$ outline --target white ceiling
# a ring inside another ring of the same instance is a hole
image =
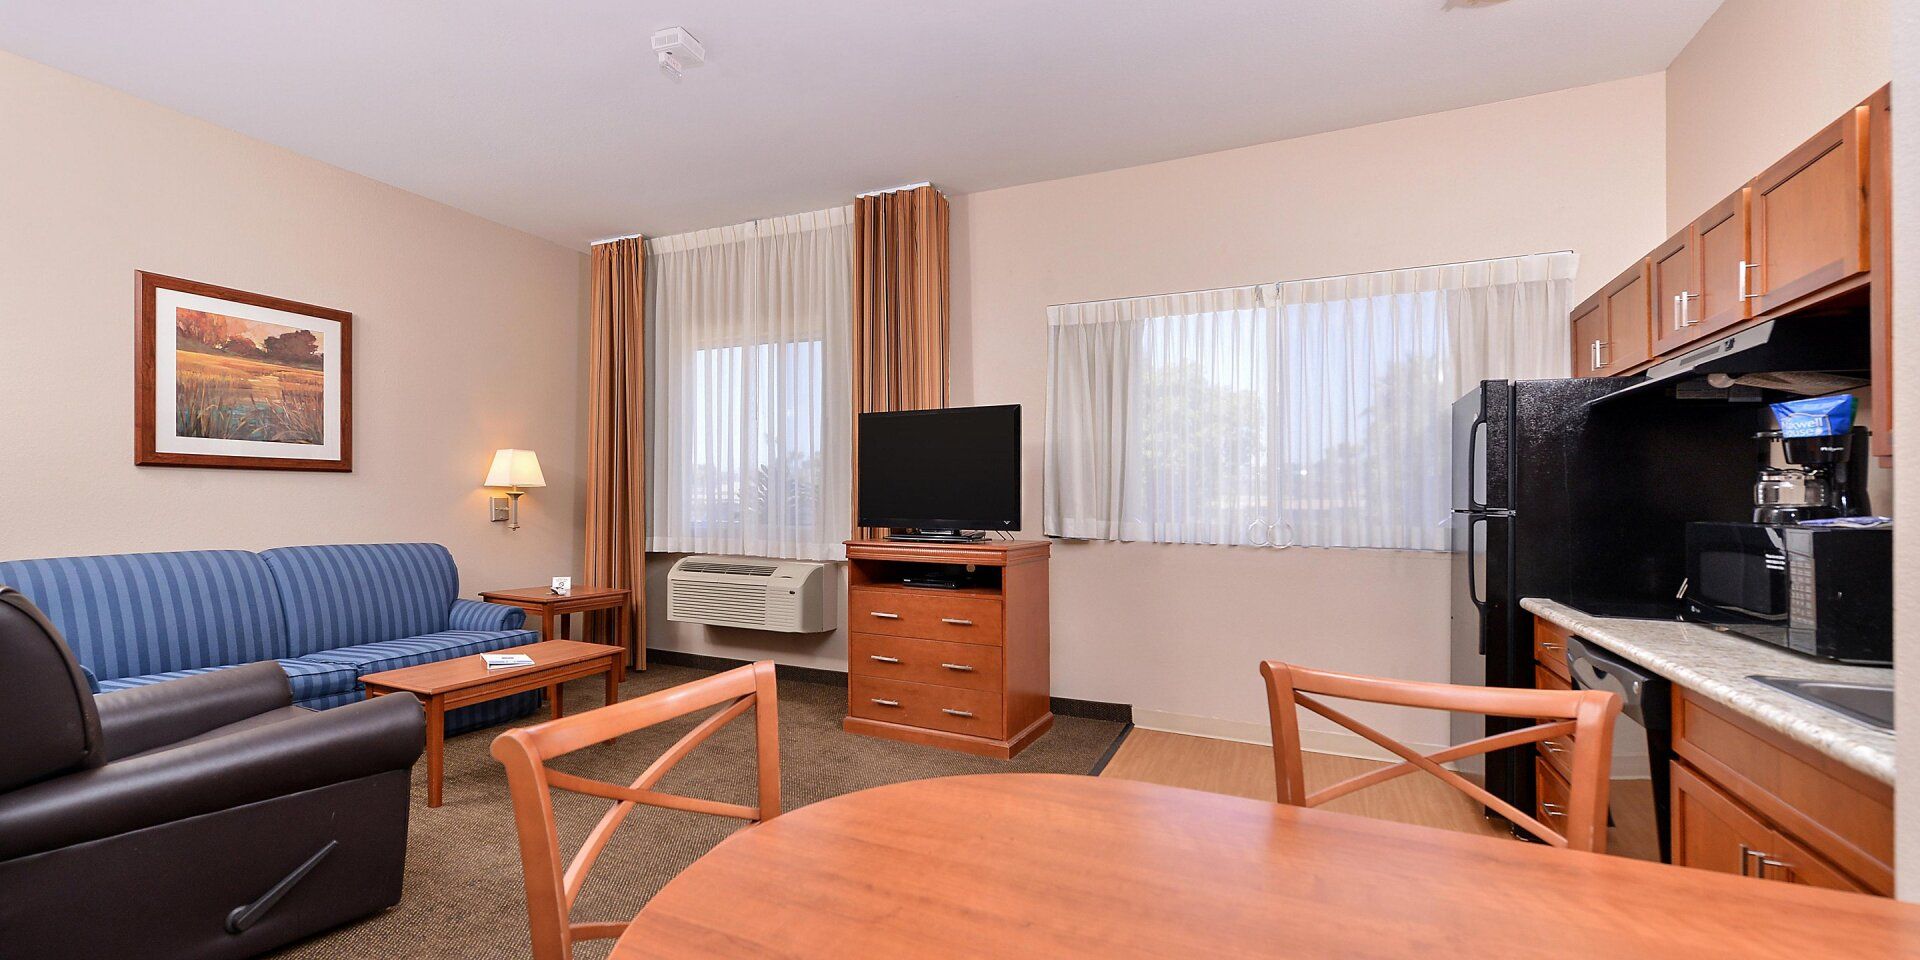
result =
[[[661,234],[828,206],[864,190],[924,180],[962,193],[1098,171],[1662,71],[1721,0],[1077,0],[397,0],[0,0],[0,48],[570,246],[630,232]],[[709,61],[676,85],[658,72],[648,47],[651,32],[683,25],[707,46]]]

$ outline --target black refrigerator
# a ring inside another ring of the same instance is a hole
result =
[[[1526,597],[1549,597],[1601,615],[1677,617],[1676,595],[1684,575],[1684,524],[1692,520],[1748,517],[1761,405],[1720,399],[1682,400],[1651,390],[1613,397],[1640,377],[1482,382],[1453,405],[1451,680],[1458,684],[1529,688],[1534,686],[1531,616],[1518,605]],[[1488,790],[1522,810],[1534,810],[1533,747],[1529,744],[1488,755],[1483,769]],[[1452,743],[1530,726],[1530,720],[1454,714]]]

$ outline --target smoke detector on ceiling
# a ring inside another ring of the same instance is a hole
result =
[[[678,81],[686,69],[702,65],[705,59],[704,48],[696,38],[683,28],[675,26],[656,31],[652,37],[652,47],[662,72],[671,79]]]

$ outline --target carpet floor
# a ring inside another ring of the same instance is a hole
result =
[[[404,893],[400,904],[383,913],[291,946],[271,955],[286,960],[366,960],[417,957],[518,960],[529,956],[524,893],[504,770],[487,751],[500,727],[457,736],[447,742],[442,807],[425,807],[425,759],[415,765]],[[839,725],[847,704],[845,687],[783,679],[779,684],[783,805],[786,810],[865,788],[914,779],[993,772],[1088,773],[1123,730],[1121,723],[1058,716],[1051,731],[1010,762],[844,733]],[[738,821],[641,806],[624,822],[593,869],[573,912],[575,921],[628,920],[661,887],[742,823]],[[737,718],[677,765],[659,785],[665,791],[729,802],[753,804],[755,769],[752,717]],[[573,753],[551,764],[557,769],[625,784],[710,711],[699,714]],[[563,850],[572,852],[611,804],[603,799],[555,791],[556,816]],[[708,671],[657,664],[647,671],[630,673],[620,695],[625,699],[699,678]],[[603,705],[603,680],[591,677],[566,686],[569,713]],[[581,945],[577,960],[605,957],[613,941]],[[521,723],[545,720],[544,710]]]

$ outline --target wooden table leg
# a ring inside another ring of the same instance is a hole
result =
[[[631,666],[643,672],[647,667],[645,648],[638,635],[633,629],[633,620],[630,602],[624,602],[619,606],[616,617],[619,631],[618,641],[627,652],[623,666]]]
[[[541,613],[541,640],[545,641],[555,639],[554,628],[554,615],[550,609],[543,609]]]
[[[570,626],[571,618],[568,614],[563,612],[558,614],[558,635],[560,639],[570,639]]]
[[[433,809],[441,805],[444,758],[444,699],[439,696],[429,696],[426,705],[426,750],[428,757],[428,806]]]
[[[560,683],[547,686],[547,692],[550,702],[550,719],[556,720],[561,718],[564,714],[563,705],[563,687]]]
[[[618,695],[622,672],[619,658],[615,658],[609,665],[606,675],[605,703],[610,706],[618,702]]]

